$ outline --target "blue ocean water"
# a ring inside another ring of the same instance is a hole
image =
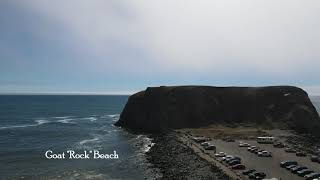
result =
[[[82,96],[72,95],[68,96],[48,95],[11,95],[9,96],[0,96],[0,179],[5,179],[10,178],[17,179],[22,177],[25,179],[135,179],[142,179],[146,176],[148,164],[145,159],[144,153],[147,149],[150,141],[146,136],[133,134],[112,125],[117,121],[122,110],[127,100],[128,96]],[[107,160],[98,159],[82,160],[49,160],[45,158],[44,154],[47,150],[51,150],[55,152],[64,152],[68,150],[73,150],[79,152],[86,150],[98,150],[101,152],[110,154],[115,150],[119,156],[119,159]]]

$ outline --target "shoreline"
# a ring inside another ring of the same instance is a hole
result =
[[[202,158],[198,155],[189,147],[185,145],[180,141],[178,140],[178,136],[175,132],[171,132],[167,134],[157,135],[153,135],[152,139],[154,144],[146,154],[147,160],[152,164],[151,168],[159,169],[162,177],[156,178],[161,180],[170,179],[219,179],[223,180],[232,179],[227,175],[219,168],[213,164]]]

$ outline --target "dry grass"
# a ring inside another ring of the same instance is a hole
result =
[[[219,125],[220,126],[211,126],[203,128],[190,128],[177,130],[184,133],[189,133],[196,136],[204,136],[209,137],[222,139],[223,138],[242,139],[253,139],[257,137],[258,136],[265,136],[269,134],[265,131],[259,128],[247,127],[237,127],[233,128]]]

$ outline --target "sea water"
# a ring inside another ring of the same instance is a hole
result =
[[[6,179],[11,178],[16,179],[20,178],[29,179],[144,179],[144,177],[152,177],[153,175],[148,172],[148,164],[145,158],[145,153],[151,140],[143,135],[135,135],[113,125],[119,118],[119,116],[127,100],[128,96],[85,96],[71,95],[67,96],[55,95],[12,95],[10,96],[0,96],[0,179]],[[49,150],[57,154],[69,151],[73,151],[80,154],[84,152],[97,151],[101,154],[111,154],[116,152],[119,157],[116,159],[94,159],[92,154],[92,159],[50,159],[46,158],[45,153]]]
[[[43,95],[28,96],[20,95],[14,95],[10,96],[0,96],[0,179],[17,179],[22,177],[26,179],[137,179],[152,178],[158,175],[150,171],[149,166],[145,158],[145,153],[150,147],[151,140],[144,135],[131,134],[127,131],[113,125],[119,118],[119,116],[129,96],[63,96],[53,95],[49,96]],[[112,154],[115,150],[119,157],[118,159],[50,159],[46,158],[45,153],[49,150],[56,154],[66,153],[67,158],[67,151],[74,151],[80,154],[84,152],[98,151],[102,154]],[[320,97],[311,97],[313,103],[318,110],[320,110]]]

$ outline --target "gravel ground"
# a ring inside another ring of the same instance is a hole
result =
[[[192,150],[188,147],[179,142],[175,133],[168,133],[170,134],[155,136],[153,137],[153,141],[155,144],[150,150],[147,154],[147,158],[149,162],[153,164],[153,167],[159,169],[163,176],[159,178],[164,180],[169,179],[185,179],[206,180],[208,179],[213,180],[226,180],[230,179],[227,175],[218,168],[209,163],[201,158]]]

